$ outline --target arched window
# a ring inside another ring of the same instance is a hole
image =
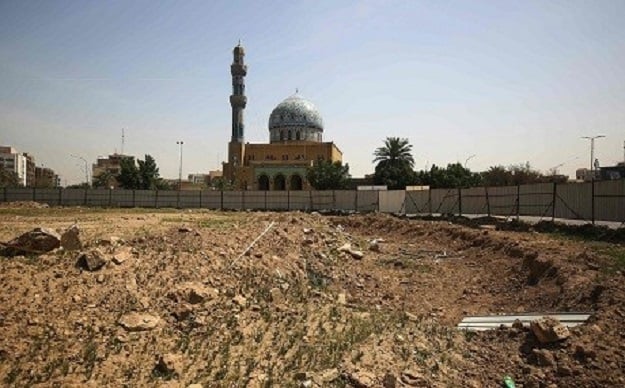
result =
[[[301,140],[301,135],[300,131],[297,131],[296,134],[296,140]]]
[[[267,175],[263,174],[259,176],[258,181],[258,189],[264,191],[268,191],[269,189],[269,178]]]
[[[291,176],[290,183],[290,190],[302,190],[303,188],[303,184],[302,179],[299,175],[295,174]]]
[[[284,130],[281,130],[280,133],[280,141],[283,141],[284,139]]]
[[[288,130],[288,140],[292,140],[292,131],[290,130]]]
[[[286,183],[284,175],[280,174],[279,174],[275,176],[274,181],[274,190],[276,190],[281,191],[286,190]]]

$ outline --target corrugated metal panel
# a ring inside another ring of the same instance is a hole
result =
[[[590,183],[572,183],[568,184],[558,184],[557,187],[556,218],[578,219],[589,220],[591,219],[591,202],[592,188]]]
[[[356,191],[340,190],[336,190],[334,193],[335,206],[334,207],[335,209],[346,210],[355,210],[356,200]]]
[[[477,187],[473,188],[462,189],[461,193],[462,197],[462,214],[472,214],[481,215],[488,214],[488,208],[486,198],[486,190],[482,187]]]
[[[489,187],[488,191],[490,207],[492,215],[507,216],[516,215],[516,210],[517,186],[504,186],[502,187]]]
[[[625,180],[616,180],[614,181],[601,181],[595,182],[595,220],[614,221],[620,222],[625,221]]]
[[[423,191],[410,191],[406,192],[405,203],[406,214],[429,214],[429,190],[425,190]]]
[[[443,214],[458,214],[458,189],[431,189],[432,212],[436,214],[438,213]]]
[[[374,211],[378,210],[379,196],[379,191],[371,190],[367,191],[356,191],[357,199],[357,211],[361,211],[365,212]]]
[[[379,211],[386,213],[398,213],[403,211],[404,202],[405,198],[405,190],[394,190],[392,191],[379,191]]]
[[[538,184],[521,185],[519,188],[520,212],[521,215],[551,217],[552,213],[553,191],[553,183],[540,183]]]
[[[48,189],[37,189],[35,192],[35,201],[43,203],[47,203],[48,205],[53,206],[60,205],[60,191],[63,189],[57,189],[52,188]]]
[[[207,190],[202,192],[202,198],[201,200],[202,204],[202,208],[215,209],[220,209],[221,205],[221,191],[213,191]]]
[[[501,327],[512,327],[513,323],[518,320],[527,328],[532,321],[547,317],[552,317],[558,320],[559,322],[568,327],[575,327],[585,322],[591,315],[591,313],[585,313],[571,312],[569,313],[530,313],[510,315],[502,315],[474,316],[466,317],[456,326],[460,329],[471,331],[477,331],[492,330]]]

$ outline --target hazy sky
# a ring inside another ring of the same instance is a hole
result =
[[[246,48],[247,76],[246,142],[268,142],[267,122],[272,109],[296,89],[317,105],[325,121],[324,140],[336,142],[355,177],[373,171],[372,154],[386,136],[407,137],[413,145],[417,168],[465,160],[475,154],[467,166],[477,171],[496,164],[509,165],[528,161],[541,171],[564,163],[559,172],[574,174],[575,168],[589,166],[589,142],[579,137],[600,134],[608,136],[597,141],[595,154],[605,166],[622,160],[625,132],[625,1],[281,1],[105,1],[1,0],[0,5],[0,142],[36,155],[36,162],[56,169],[65,184],[85,180],[80,162],[69,155],[76,154],[92,162],[98,157],[121,150],[121,129],[126,128],[125,153],[155,156],[163,177],[178,177],[178,140],[184,140],[183,175],[220,168],[230,138],[231,51],[240,38]]]

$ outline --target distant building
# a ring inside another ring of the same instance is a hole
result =
[[[222,171],[218,170],[214,170],[207,173],[197,173],[188,175],[188,181],[194,184],[204,185],[205,187],[211,186],[215,179],[223,177]]]
[[[593,180],[593,171],[587,168],[580,168],[576,170],[576,180],[581,181],[588,182]]]
[[[27,154],[21,154],[14,148],[10,146],[0,146],[0,168],[4,169],[4,170],[13,172],[16,174],[18,181],[18,185],[25,187],[34,184],[34,158]]]
[[[102,174],[108,174],[106,185],[103,187],[112,188],[117,188],[119,185],[115,178],[121,171],[121,160],[129,158],[134,161],[134,157],[132,156],[115,153],[106,157],[99,157],[94,165],[92,165],[92,184],[99,182],[101,178],[99,176]]]
[[[60,186],[60,180],[57,174],[52,169],[44,167],[35,167],[35,181],[34,186],[40,188],[52,188]]]
[[[614,166],[600,167],[600,178],[603,180],[614,180],[625,179],[625,163],[621,162]]]

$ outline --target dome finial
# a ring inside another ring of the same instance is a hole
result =
[[[296,94],[300,93],[299,92],[299,90],[296,86],[295,93]]]
[[[241,46],[241,39],[239,39],[238,42],[238,46]]]

